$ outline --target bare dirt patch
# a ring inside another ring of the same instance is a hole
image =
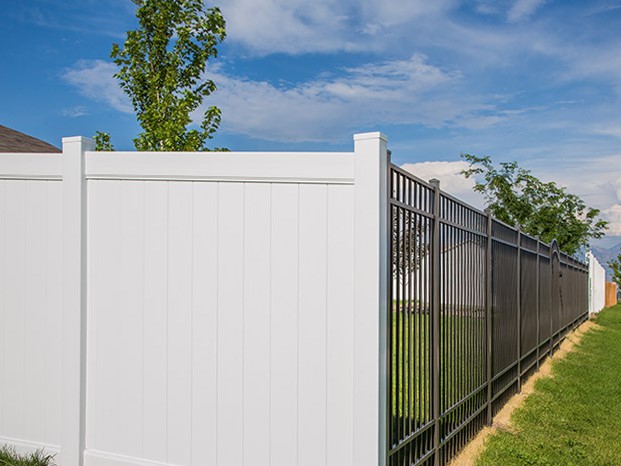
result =
[[[492,426],[484,427],[450,464],[450,466],[470,466],[474,465],[478,457],[483,450],[487,439],[495,432],[499,430],[509,431],[513,430],[511,419],[513,412],[521,406],[526,398],[533,392],[535,382],[542,378],[551,376],[551,368],[553,361],[563,359],[573,348],[580,340],[585,333],[591,330],[596,330],[600,328],[595,322],[588,320],[582,324],[573,332],[567,335],[552,357],[546,359],[537,372],[527,379],[522,385],[522,391],[511,398],[493,419]]]

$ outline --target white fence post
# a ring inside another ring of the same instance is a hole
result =
[[[86,184],[84,175],[85,163],[84,151],[94,150],[93,140],[81,137],[71,137],[62,139],[63,145],[62,163],[63,173],[62,213],[63,217],[62,271],[63,277],[62,300],[62,354],[61,437],[61,465],[66,466],[82,466],[85,436],[85,405],[86,311]]]
[[[586,259],[588,263],[589,268],[588,283],[589,288],[588,301],[588,306],[589,316],[595,312],[594,307],[594,287],[593,266],[593,262],[592,258],[593,258],[591,251],[587,251],[586,255]]]
[[[377,132],[354,135],[355,188],[354,235],[355,272],[354,279],[354,446],[354,464],[359,466],[385,465],[386,429],[386,345],[387,295],[387,214],[387,181],[388,171],[387,138],[382,134]]]
[[[589,314],[597,313],[605,307],[605,286],[606,281],[605,270],[590,250],[586,255],[589,266]]]

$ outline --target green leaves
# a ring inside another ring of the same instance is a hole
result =
[[[136,30],[128,31],[123,48],[116,44],[112,46],[111,57],[120,69],[115,75],[119,80],[121,87],[130,98],[138,120],[143,130],[134,141],[136,149],[142,151],[195,151],[208,150],[206,144],[219,127],[221,119],[220,109],[211,106],[204,114],[199,129],[187,129],[192,121],[190,116],[216,88],[215,82],[202,78],[208,59],[217,56],[216,46],[226,38],[225,21],[218,7],[206,8],[202,0],[132,0],[138,7],[136,14],[140,25]]]
[[[612,281],[616,283],[617,285],[618,292],[621,291],[621,251],[616,258],[607,263],[610,268],[611,268],[612,272],[612,278],[611,276]]]
[[[114,147],[111,142],[110,135],[111,134],[103,132],[97,131],[93,138],[95,142],[96,147],[95,148],[96,151],[115,151]]]
[[[552,182],[545,183],[532,175],[530,171],[519,167],[517,162],[504,162],[495,167],[490,158],[467,154],[462,154],[462,158],[470,163],[470,168],[461,172],[466,178],[475,177],[475,190],[482,193],[491,212],[498,219],[510,225],[519,226],[527,234],[540,237],[543,242],[550,242],[555,238],[561,249],[570,254],[574,254],[583,246],[588,244],[590,238],[602,238],[608,222],[598,219],[600,211],[586,206],[582,199]]]

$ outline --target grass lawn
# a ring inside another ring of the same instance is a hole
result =
[[[527,398],[523,406],[515,412],[512,418],[514,432],[504,431],[495,433],[489,440],[476,465],[581,465],[621,465],[621,304],[600,313],[595,322],[602,328],[586,333],[573,351],[553,365],[553,377],[540,379],[535,385],[535,392]]]
[[[0,466],[54,466],[53,455],[47,455],[40,451],[29,454],[18,454],[13,448],[5,446],[0,446]]]
[[[410,412],[413,416],[412,421],[417,424],[423,424],[431,419],[431,397],[430,388],[431,370],[429,348],[430,320],[427,313],[393,312],[391,340],[392,406],[393,422],[408,423]],[[440,382],[442,389],[440,399],[442,411],[452,405],[484,383],[485,360],[484,349],[485,321],[480,318],[442,315],[440,319],[440,331],[442,352],[440,358]]]

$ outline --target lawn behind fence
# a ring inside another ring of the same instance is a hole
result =
[[[491,465],[555,465],[621,465],[621,304],[601,312],[595,319],[597,326],[583,336],[579,344],[563,359],[553,362],[552,377],[542,378],[535,383],[535,390],[512,416],[512,430],[495,432],[489,439],[476,465],[486,466]]]

